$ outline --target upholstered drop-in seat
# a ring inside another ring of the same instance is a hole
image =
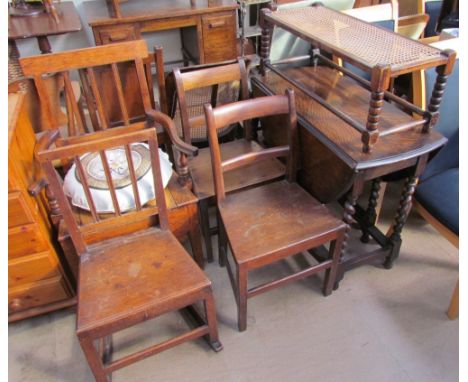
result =
[[[416,197],[419,203],[435,217],[439,221],[457,235],[459,234],[459,194],[458,190],[459,184],[459,168],[453,168],[433,176],[420,184],[416,193]]]

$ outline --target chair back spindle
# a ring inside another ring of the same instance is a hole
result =
[[[126,126],[146,120],[146,113],[154,109],[154,99],[152,85],[151,64],[155,59],[158,77],[164,72],[162,58],[162,49],[157,47],[154,55],[149,55],[145,41],[139,40],[129,42],[62,52],[45,55],[22,58],[20,62],[25,75],[33,78],[46,119],[48,129],[55,129],[60,126],[56,115],[54,115],[51,98],[45,88],[43,77],[58,73],[63,77],[65,94],[65,103],[67,111],[69,136],[77,135],[93,131],[103,130],[118,126]],[[161,91],[163,84],[159,84],[160,92],[165,95],[165,91]]]
[[[207,134],[203,110],[203,104],[209,102],[214,108],[220,103],[225,104],[249,98],[247,70],[243,58],[236,59],[238,60],[215,64],[201,65],[188,68],[175,68],[168,82],[168,98],[171,102],[170,114],[175,120],[176,124],[180,122],[180,133],[186,143],[197,142],[202,144],[207,142]],[[233,130],[233,126],[227,126],[218,132],[222,136],[227,136]],[[251,139],[251,127],[247,123],[244,133],[245,139]]]
[[[157,137],[155,128],[135,130],[131,128],[121,127],[110,130],[68,139],[62,139],[56,131],[50,131],[40,140],[36,148],[36,156],[41,164],[53,192],[57,199],[61,209],[65,223],[79,255],[86,252],[87,237],[96,231],[110,229],[119,225],[147,219],[158,214],[160,227],[163,231],[169,229],[167,213],[167,208],[161,174]],[[55,168],[53,163],[58,160],[63,161],[73,161],[81,184],[89,210],[90,217],[83,219],[83,213],[75,214],[75,208],[63,188],[63,179]],[[112,202],[113,212],[99,214],[83,161],[84,155],[96,155],[96,160],[100,160],[105,179]],[[114,149],[124,149],[132,196],[135,203],[134,208],[124,212],[120,207],[108,152]],[[142,205],[137,173],[131,150],[132,145],[146,143],[149,151],[149,168],[146,173],[151,172],[151,186],[156,196],[156,204],[150,202],[146,205]]]

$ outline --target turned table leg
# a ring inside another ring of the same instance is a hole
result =
[[[401,238],[401,233],[410,211],[412,203],[412,197],[414,193],[418,179],[416,176],[412,176],[407,178],[400,200],[399,206],[395,217],[395,221],[390,232],[389,238],[391,245],[391,249],[385,260],[384,265],[385,269],[391,269],[395,260],[396,260],[399,254],[402,241]]]
[[[364,182],[362,174],[357,176],[354,182],[352,189],[348,194],[345,201],[344,206],[343,220],[346,224],[346,226],[341,247],[341,251],[338,268],[336,280],[334,287],[335,290],[338,289],[340,281],[344,278],[345,266],[343,263],[344,258],[348,244],[349,234],[351,230],[351,226],[354,220],[353,217],[355,213],[355,206],[359,197],[363,190]]]
[[[365,243],[369,243],[370,236],[366,229],[367,228],[375,225],[377,219],[377,215],[376,208],[378,203],[379,197],[379,193],[381,185],[381,178],[377,178],[372,181],[372,185],[369,198],[368,205],[366,212],[365,222],[365,226],[363,226],[363,233],[361,237],[361,241]]]
[[[425,154],[419,158],[416,167],[414,174],[406,179],[405,185],[402,192],[399,205],[395,217],[394,225],[392,226],[387,234],[389,240],[390,250],[389,254],[385,257],[384,266],[387,269],[391,269],[395,260],[398,258],[402,241],[401,237],[401,233],[411,210],[412,204],[412,198],[419,178],[422,173],[423,172],[427,162],[429,154]]]

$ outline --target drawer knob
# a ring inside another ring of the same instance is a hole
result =
[[[9,307],[10,305],[10,310],[18,310],[22,307],[22,303],[21,299],[17,298],[15,298],[10,302]]]

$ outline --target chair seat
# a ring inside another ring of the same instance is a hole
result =
[[[344,222],[336,217],[297,184],[283,180],[241,192],[227,195],[225,200],[219,204],[219,209],[231,246],[233,254],[239,264],[249,262],[249,267],[261,266],[263,257],[271,255],[279,259],[290,253],[292,248],[296,248],[295,254],[323,243],[327,236],[345,227]],[[269,257],[268,263],[272,262],[273,258]]]
[[[441,223],[457,235],[459,234],[459,168],[453,168],[439,173],[425,180],[417,187],[415,195],[416,200],[432,215]]]
[[[154,312],[159,310],[159,314],[164,313],[166,302],[180,299],[181,302],[210,285],[210,282],[205,275],[171,232],[153,228],[139,233],[108,240],[89,247],[89,252],[80,256],[79,293],[77,320],[77,332],[106,328],[106,324],[113,325],[121,318],[130,326],[146,319]]]
[[[284,176],[285,166],[278,159],[273,159],[261,161],[226,173],[224,177],[226,192],[229,192],[270,181]],[[189,165],[193,182],[194,192],[200,199],[209,198],[215,195],[210,152],[209,148],[199,149],[199,154],[190,161]],[[243,139],[240,139],[225,143],[220,146],[222,160],[226,160],[246,153],[259,151],[263,148],[256,142]]]

